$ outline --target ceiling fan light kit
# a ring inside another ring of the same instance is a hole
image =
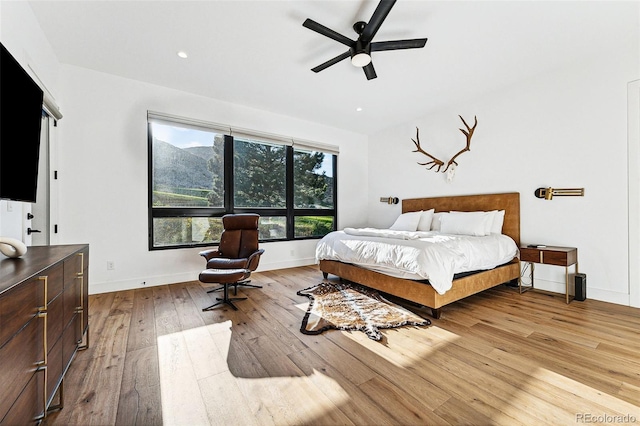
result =
[[[361,21],[356,22],[353,26],[354,31],[358,34],[357,40],[353,40],[310,19],[304,21],[303,26],[347,46],[349,50],[313,68],[312,71],[317,73],[347,58],[351,57],[351,62],[354,66],[363,68],[366,78],[370,80],[377,77],[372,61],[370,52],[377,51],[405,49],[424,48],[428,38],[375,42],[371,42],[397,0],[381,0],[368,23]]]
[[[351,63],[356,67],[361,67],[361,68],[367,65],[371,62],[371,56],[366,53],[362,52],[362,53],[355,54],[351,59]]]

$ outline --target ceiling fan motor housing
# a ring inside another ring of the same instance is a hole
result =
[[[353,26],[354,31],[358,34],[361,35],[365,28],[367,24],[363,21],[357,21]]]

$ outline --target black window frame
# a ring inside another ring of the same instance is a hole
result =
[[[217,242],[211,242],[154,246],[153,222],[155,218],[221,217],[227,214],[242,213],[256,213],[262,216],[284,217],[286,221],[286,238],[260,239],[260,242],[277,242],[319,239],[323,236],[313,236],[295,237],[295,218],[305,216],[324,216],[333,218],[332,231],[337,230],[337,184],[338,154],[324,151],[320,148],[313,150],[332,156],[333,208],[310,209],[294,207],[294,157],[295,145],[284,145],[286,149],[285,183],[286,193],[286,208],[235,208],[234,200],[234,136],[224,134],[224,207],[153,207],[153,135],[150,119],[147,123],[148,155],[148,242],[150,251],[216,246]],[[180,124],[180,120],[161,119],[162,122]],[[260,143],[260,136],[251,140]]]

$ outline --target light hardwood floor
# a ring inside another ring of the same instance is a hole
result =
[[[360,332],[329,331],[319,336],[302,335],[298,330],[309,299],[295,295],[297,290],[320,283],[322,276],[315,266],[255,273],[251,279],[265,288],[241,290],[249,299],[237,302],[238,312],[227,307],[208,312],[200,311],[213,300],[198,281],[90,296],[89,312],[91,339],[89,349],[78,353],[66,377],[64,387],[65,408],[48,416],[47,425],[183,425],[392,424],[563,425],[604,420],[610,423],[632,420],[640,423],[640,310],[591,300],[566,305],[563,296],[529,292],[522,295],[504,285],[445,307],[441,318],[428,327],[408,327],[383,331],[385,340],[375,343]]]

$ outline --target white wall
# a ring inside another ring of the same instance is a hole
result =
[[[62,66],[61,78],[64,99],[59,101],[66,117],[59,123],[60,141],[59,152],[59,237],[61,243],[90,243],[90,289],[92,293],[137,287],[144,281],[148,286],[196,279],[204,264],[196,249],[148,251],[148,186],[146,113],[150,110],[332,144],[340,146],[338,166],[338,227],[363,225],[366,217],[368,165],[362,159],[362,152],[367,152],[367,141],[365,136],[165,88],[72,66]],[[260,245],[267,250],[261,260],[259,271],[314,263],[315,240],[297,242],[274,242]],[[107,261],[114,261],[115,270],[106,270]]]
[[[148,109],[339,145],[339,226],[388,226],[398,214],[401,207],[378,203],[379,196],[413,197],[511,191],[521,192],[522,241],[578,246],[581,271],[588,273],[588,297],[627,304],[629,300],[628,279],[627,151],[626,96],[627,83],[640,77],[638,20],[628,30],[629,37],[578,63],[405,123],[368,137],[311,123],[70,66],[60,66],[26,2],[0,1],[0,38],[22,63],[32,65],[65,114],[58,127],[59,214],[57,243],[89,243],[91,247],[91,292],[158,284],[194,279],[203,264],[195,249],[147,251],[147,155],[145,115]],[[420,127],[422,143],[439,156],[448,157],[464,145],[458,114],[470,121],[475,113],[480,121],[469,153],[462,154],[454,181],[448,184],[443,176],[417,166],[421,154],[412,153],[416,126]],[[267,243],[261,269],[268,269],[312,263],[315,241]],[[585,198],[559,198],[552,201],[537,200],[531,193],[539,186],[586,187]],[[0,234],[15,236],[22,204],[12,203],[13,212],[8,212],[6,201],[0,202]],[[561,268],[539,268],[540,286],[561,291],[563,276]],[[115,261],[115,271],[106,271],[106,260]],[[368,163],[362,153],[370,152]]]
[[[628,207],[629,215],[629,261],[630,305],[636,307],[640,307],[640,186],[640,79],[629,83],[628,88],[628,136],[629,140],[628,159],[629,203]]]
[[[587,273],[587,297],[629,305],[628,261],[627,162],[627,83],[639,77],[638,61],[640,52],[637,21],[627,40],[621,40],[606,53],[600,52],[584,61],[502,90],[396,126],[370,138],[370,221],[373,226],[388,226],[400,212],[400,206],[390,206],[378,202],[376,197],[392,195],[402,198],[516,191],[521,193],[521,242],[578,247],[580,272]],[[461,125],[459,113],[472,125],[474,114],[478,117],[478,125],[471,144],[471,151],[460,155],[455,179],[449,184],[443,176],[416,164],[427,157],[413,151],[417,125],[420,129],[420,139],[424,149],[445,161],[465,145],[465,137],[457,130]],[[543,266],[536,269],[536,287],[564,292],[564,268]],[[585,187],[585,197],[555,198],[551,201],[536,199],[533,194],[536,187]]]
[[[31,67],[59,105],[65,117],[59,122],[52,149],[53,170],[59,170],[59,179],[54,182],[53,203],[58,217],[59,233],[52,236],[52,242],[58,244],[90,243],[90,289],[92,293],[137,287],[143,283],[154,285],[195,279],[204,264],[196,249],[149,251],[147,232],[147,158],[146,115],[147,109],[326,143],[340,146],[338,178],[338,226],[363,226],[366,220],[367,180],[367,140],[365,136],[269,113],[75,67],[60,65],[27,2],[0,1],[0,36],[3,43],[29,72]],[[266,252],[261,261],[260,270],[273,269],[314,263],[315,240],[263,244]],[[0,201],[0,235],[23,239],[25,203]],[[115,262],[114,271],[106,271],[106,260]]]

